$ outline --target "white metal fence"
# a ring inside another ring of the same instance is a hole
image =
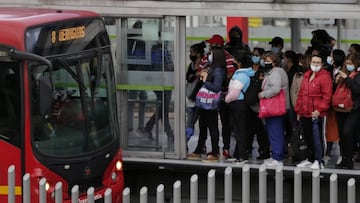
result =
[[[261,165],[258,172],[259,178],[259,203],[267,203],[267,191],[268,187],[267,180],[267,170],[265,165]],[[250,166],[246,164],[242,168],[242,203],[250,203]],[[280,166],[275,169],[275,203],[283,203],[283,168]],[[224,175],[224,203],[230,203],[233,201],[232,194],[232,176],[233,172],[231,167],[226,167]],[[300,168],[294,170],[294,196],[293,203],[302,203],[302,172]],[[312,190],[312,203],[320,203],[320,170],[312,172],[311,182]],[[207,178],[207,203],[215,203],[216,198],[215,194],[215,170],[211,169],[208,173]],[[15,203],[15,166],[11,165],[8,169],[8,203]],[[338,176],[334,172],[329,179],[329,195],[330,203],[338,203]],[[349,178],[347,182],[347,196],[342,198],[341,202],[345,202],[347,198],[347,203],[356,203],[356,187],[354,178]],[[190,177],[190,203],[198,203],[198,175],[195,174]],[[23,203],[30,203],[30,174],[26,173],[23,177]],[[182,199],[181,194],[181,181],[176,181],[173,185],[173,203],[180,203]],[[46,203],[46,179],[42,178],[39,182],[39,203]],[[165,186],[161,184],[156,187],[156,203],[165,203]],[[55,187],[55,203],[63,203],[62,190],[62,183],[58,182]],[[79,203],[79,188],[76,184],[71,191],[71,203]],[[140,203],[148,203],[148,188],[145,186],[140,189]],[[94,188],[90,187],[87,191],[87,203],[95,203],[94,196]],[[126,187],[123,191],[123,203],[130,203],[130,188]],[[105,192],[104,199],[104,203],[112,203],[112,192],[109,187]]]

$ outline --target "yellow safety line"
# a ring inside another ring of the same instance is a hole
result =
[[[0,195],[7,195],[8,193],[8,186],[0,186]],[[22,190],[21,186],[15,186],[15,195],[22,195]]]

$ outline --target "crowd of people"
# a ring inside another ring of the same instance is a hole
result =
[[[242,31],[238,26],[234,26],[228,33],[229,41],[225,42],[223,36],[216,34],[206,41],[194,44],[190,48],[190,63],[186,72],[187,120],[186,137],[188,141],[194,133],[195,126],[198,121],[199,129],[199,138],[195,150],[188,152],[187,159],[209,162],[219,161],[221,153],[224,160],[232,160],[236,164],[243,164],[247,162],[252,151],[252,143],[255,135],[259,146],[257,160],[263,160],[266,166],[276,166],[283,165],[283,160],[288,157],[292,158],[291,150],[294,133],[294,129],[301,126],[306,147],[306,155],[300,160],[294,159],[298,167],[307,167],[313,169],[322,169],[328,160],[334,143],[339,141],[340,154],[337,159],[336,168],[347,169],[353,169],[359,146],[359,137],[356,133],[356,128],[360,122],[360,51],[360,44],[352,44],[347,51],[335,48],[335,39],[328,34],[326,30],[319,29],[312,32],[311,44],[304,53],[298,53],[292,50],[284,50],[284,42],[283,38],[276,36],[269,43],[271,47],[268,51],[261,47],[255,47],[251,50],[242,40]],[[281,95],[286,99],[284,114],[259,118],[260,103],[264,100]],[[221,92],[223,98],[216,109],[203,109],[195,104],[197,93],[202,86],[213,92]],[[351,104],[335,104],[335,98],[340,97],[337,92],[340,87],[347,89]],[[257,103],[251,105],[246,98],[255,87]],[[211,151],[206,154],[205,144],[209,131],[211,142]],[[230,153],[230,139],[233,135],[236,142],[235,152]],[[222,135],[222,150],[218,139]],[[217,123],[220,116],[221,130]],[[206,158],[201,158],[205,152]]]

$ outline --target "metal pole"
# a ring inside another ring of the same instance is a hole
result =
[[[208,203],[215,203],[215,171],[216,170],[212,169],[208,172],[208,189],[207,193],[208,199]]]
[[[198,175],[195,174],[191,176],[190,183],[190,203],[197,203],[198,201]]]
[[[127,187],[123,190],[123,201],[121,202],[126,203],[130,203],[130,189],[131,188]]]
[[[105,192],[105,199],[104,197],[105,202],[103,203],[112,203],[112,189],[111,188],[107,188]]]
[[[41,178],[39,182],[39,203],[46,203],[46,191],[45,187],[46,183],[46,179],[45,178]]]
[[[224,184],[224,203],[231,203],[232,201],[232,169],[231,167],[227,167],[225,170],[224,179],[225,183]]]
[[[181,203],[181,181],[178,180],[174,183],[173,188],[173,199],[174,197],[173,203]]]
[[[249,203],[250,201],[250,168],[248,164],[246,164],[243,166],[242,173],[242,202],[245,203]]]
[[[320,172],[318,171],[314,171],[312,174],[312,202],[315,203],[319,203],[320,201]]]
[[[30,175],[31,174],[27,173],[23,176],[23,203],[30,203],[30,196],[31,198],[30,193]]]
[[[15,167],[16,166],[12,165],[8,168],[8,203],[15,203]]]
[[[162,184],[158,185],[157,189],[156,202],[157,203],[164,203],[164,186],[165,185]]]
[[[356,201],[356,189],[355,180],[354,178],[350,178],[347,183],[348,190],[347,197],[348,203],[355,203]]]
[[[338,178],[337,174],[332,174],[330,177],[330,203],[337,203],[338,201]]]
[[[95,191],[94,187],[90,187],[89,189],[88,187],[87,194],[87,199],[88,201],[86,202],[91,203],[95,203],[94,198],[94,191]]]
[[[148,188],[145,186],[143,186],[140,190],[140,203],[147,203],[148,193]]]
[[[267,199],[267,176],[266,167],[263,163],[259,168],[259,203],[266,203]]]
[[[291,18],[291,50],[294,50],[296,52],[300,52],[301,50],[301,39],[301,28],[300,19]]]
[[[62,198],[63,200],[62,193],[62,184],[61,182],[57,182],[55,186],[55,203],[62,203]]]
[[[294,203],[302,203],[302,178],[301,169],[297,167],[294,171]]]
[[[282,166],[278,166],[276,169],[276,181],[275,185],[276,195],[275,200],[276,198],[276,203],[283,203],[283,168]]]
[[[74,185],[71,190],[71,199],[72,203],[78,203],[79,199],[79,187],[78,185]]]

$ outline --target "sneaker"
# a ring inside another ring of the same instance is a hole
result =
[[[336,162],[336,165],[339,165],[342,161],[342,156],[338,156],[338,158]]]
[[[295,166],[299,167],[304,168],[306,167],[310,167],[313,163],[309,161],[306,159],[304,160],[300,163]]]
[[[205,162],[218,162],[219,159],[218,156],[215,156],[211,154],[207,155],[207,158],[204,160],[201,161]]]
[[[200,154],[192,153],[190,154],[188,154],[186,158],[186,159],[191,160],[201,160],[201,155]]]
[[[318,170],[323,169],[323,164],[322,163],[320,164],[316,159],[314,162],[310,167],[311,169]]]
[[[274,160],[265,163],[266,166],[275,166],[273,167],[279,166],[283,166],[283,163],[284,162],[280,161],[273,159]]]
[[[266,158],[268,159],[264,159],[263,164],[271,163],[274,159],[270,158]]]
[[[223,150],[223,159],[225,160],[233,158],[232,157],[230,153],[229,154],[229,150]]]
[[[237,165],[239,165],[244,164],[248,162],[248,160],[246,159],[238,158],[240,159],[236,159],[233,163]]]

